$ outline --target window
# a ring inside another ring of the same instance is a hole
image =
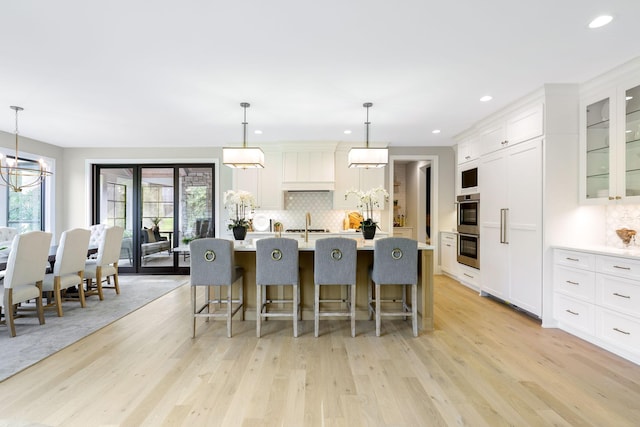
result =
[[[174,194],[172,186],[149,184],[143,182],[142,191],[143,208],[142,213],[143,224],[157,226],[163,231],[173,231]]]
[[[106,196],[107,217],[106,224],[114,226],[116,225],[126,229],[127,227],[126,215],[127,205],[127,185],[109,182],[106,185],[107,198]]]
[[[30,231],[44,230],[44,189],[45,183],[41,183],[35,186],[26,187],[20,192],[14,192],[7,188],[7,226],[18,229],[19,234]],[[21,167],[32,167],[39,170],[39,162],[30,160],[19,159]]]

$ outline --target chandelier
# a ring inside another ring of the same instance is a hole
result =
[[[8,187],[15,192],[22,192],[23,188],[31,187],[39,185],[45,178],[52,175],[52,172],[46,170],[44,162],[41,158],[37,164],[37,168],[35,162],[27,161],[19,159],[18,139],[19,132],[18,127],[18,113],[24,109],[18,106],[10,106],[11,109],[15,111],[15,155],[13,158],[5,157],[0,152],[0,184]]]
[[[264,168],[264,153],[259,147],[246,147],[247,131],[246,110],[251,105],[247,102],[243,102],[239,105],[244,109],[244,119],[242,123],[243,127],[243,146],[239,148],[231,147],[223,147],[223,164],[224,164],[232,168],[240,168],[244,169],[249,168]]]
[[[348,166],[351,168],[378,168],[385,167],[388,162],[388,148],[369,148],[369,127],[370,123],[369,118],[369,108],[373,105],[370,101],[363,104],[367,111],[365,126],[366,134],[366,144],[365,148],[352,148],[348,154]]]

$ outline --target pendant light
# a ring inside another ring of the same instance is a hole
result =
[[[378,168],[385,167],[388,162],[388,148],[369,148],[369,127],[370,123],[369,118],[369,108],[373,105],[370,101],[363,104],[367,111],[365,126],[366,136],[366,144],[365,148],[352,148],[348,154],[348,166],[351,168]]]
[[[231,147],[223,147],[223,164],[224,164],[232,168],[240,168],[244,169],[249,168],[264,168],[264,153],[259,147],[246,147],[247,131],[246,109],[251,106],[248,102],[243,102],[239,105],[244,109],[244,119],[242,123],[243,127],[243,146],[239,148]]]
[[[34,162],[21,161],[19,158],[18,137],[19,133],[18,126],[18,113],[24,109],[18,106],[10,106],[10,109],[15,110],[15,154],[13,158],[6,158],[0,152],[0,185],[6,186],[15,192],[22,192],[23,188],[31,187],[39,185],[45,178],[53,174],[46,170],[44,162],[41,158],[38,163],[38,167],[35,167]],[[28,166],[34,165],[33,168]]]

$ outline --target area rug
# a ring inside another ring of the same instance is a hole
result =
[[[2,355],[0,359],[0,382],[86,336],[100,329],[188,282],[188,276],[137,275],[120,275],[120,295],[116,295],[113,289],[105,289],[104,300],[100,301],[97,296],[87,297],[86,309],[81,308],[78,302],[64,302],[64,316],[59,318],[54,310],[45,310],[45,325],[39,325],[36,315],[16,319],[16,338],[10,338],[7,326],[0,324],[0,347]]]

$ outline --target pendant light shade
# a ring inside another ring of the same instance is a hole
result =
[[[251,104],[244,102],[239,105],[244,109],[244,119],[242,123],[243,127],[243,147],[223,147],[223,164],[224,164],[232,168],[240,168],[244,169],[249,168],[264,168],[264,153],[259,147],[246,147],[247,131],[246,110]]]
[[[370,123],[369,118],[369,108],[373,105],[371,102],[367,102],[362,105],[367,109],[367,119],[365,123],[366,137],[366,146],[363,148],[352,148],[348,154],[348,166],[351,168],[378,168],[385,167],[388,163],[388,148],[369,148],[369,127]]]
[[[24,188],[33,187],[42,183],[46,177],[51,176],[52,172],[46,170],[44,161],[40,159],[36,166],[35,162],[20,160],[19,158],[18,137],[19,133],[18,126],[18,113],[24,109],[18,106],[11,106],[10,108],[15,111],[15,156],[12,158],[6,158],[0,153],[0,185],[6,186],[15,192],[22,192]]]

